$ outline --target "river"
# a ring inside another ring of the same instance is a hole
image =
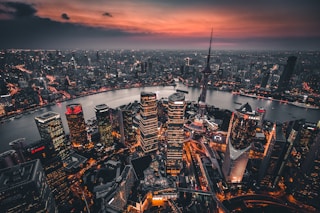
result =
[[[136,100],[140,101],[140,94],[142,91],[155,92],[158,98],[167,97],[173,93],[178,89],[185,90],[189,92],[186,96],[186,100],[197,101],[201,90],[199,88],[187,87],[179,82],[176,87],[170,86],[162,86],[126,89],[110,91],[83,97],[67,101],[51,106],[47,106],[30,114],[25,114],[20,118],[0,124],[0,153],[10,149],[9,142],[18,138],[26,138],[26,143],[30,143],[40,139],[40,136],[33,118],[47,111],[52,111],[60,113],[66,134],[70,132],[69,131],[64,113],[65,113],[66,105],[73,103],[80,103],[83,108],[85,119],[87,120],[95,116],[94,107],[99,104],[107,104],[110,108],[115,108],[122,105]],[[270,100],[256,99],[232,94],[227,92],[212,90],[208,90],[207,95],[207,103],[219,108],[233,110],[240,107],[239,103],[244,104],[248,102],[254,110],[258,107],[264,107],[266,110],[266,114],[265,119],[269,120],[282,122],[290,120],[305,118],[308,122],[318,122],[320,119],[320,110],[308,109],[298,107]]]

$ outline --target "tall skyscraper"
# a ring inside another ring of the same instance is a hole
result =
[[[64,130],[61,118],[59,113],[53,112],[47,112],[35,117],[35,121],[40,135],[41,139],[46,140],[52,141],[55,150],[62,160],[64,160],[68,157],[70,149],[70,144],[68,144],[66,139]]]
[[[247,103],[246,103],[234,112],[234,116],[232,116],[232,120],[230,122],[231,128],[229,128],[228,134],[230,135],[229,140],[232,144],[234,148],[238,149],[242,149],[245,148],[251,144],[256,134],[256,130],[260,123],[263,114],[258,113],[253,110],[251,106]]]
[[[44,212],[53,213],[58,212],[53,198],[52,193],[46,181],[46,178],[43,169],[39,160],[30,161],[8,168],[0,170],[0,201],[1,211],[9,213],[24,212]]]
[[[270,71],[267,69],[263,69],[262,79],[261,82],[261,86],[262,88],[266,88],[270,77]]]
[[[157,101],[156,94],[151,92],[141,92],[140,109],[140,117],[141,117],[139,126],[140,134],[140,143],[142,148],[145,153],[150,153],[148,152],[156,151],[158,148],[158,127],[157,106]]]
[[[210,44],[207,59],[206,66],[204,70],[202,72],[203,76],[202,78],[202,82],[201,87],[202,85],[202,90],[199,99],[199,107],[200,113],[199,113],[201,117],[203,117],[205,113],[206,103],[206,98],[207,88],[209,76],[212,72],[210,68],[210,64],[211,50],[212,36],[212,32],[211,30]]]
[[[225,158],[222,166],[222,170],[224,175],[227,182],[236,183],[240,183],[242,180],[247,164],[249,157],[249,153],[251,146],[249,146],[243,149],[239,150],[234,148],[230,142],[227,145],[227,149],[225,154]]]
[[[71,193],[67,178],[67,174],[63,165],[63,163],[51,140],[40,140],[40,141],[30,144],[26,146],[25,156],[27,160],[32,160],[39,159],[43,167],[44,172],[49,186],[51,190],[58,208],[63,208],[68,206],[71,199]]]
[[[315,158],[316,160],[319,155],[320,157],[320,132],[318,129],[318,132],[310,148],[310,150],[305,159],[302,165],[302,170],[305,174],[309,174],[310,170],[311,170],[315,163]]]
[[[175,176],[179,174],[182,166],[183,147],[184,135],[184,129],[183,127],[184,123],[185,101],[185,97],[183,93],[175,93],[170,95],[168,99],[168,127],[167,131],[168,137],[167,156],[166,169],[166,173]]]
[[[95,111],[98,127],[99,132],[100,136],[100,142],[106,146],[107,147],[109,147],[113,145],[112,126],[112,113],[110,108],[105,104],[101,104],[96,106],[95,107]]]
[[[278,91],[284,91],[289,89],[290,81],[291,78],[293,73],[297,58],[296,56],[290,56],[287,61],[287,63],[280,77],[278,84]]]
[[[131,108],[132,106],[132,104],[130,104],[121,109],[122,113],[123,123],[124,131],[124,135],[125,141],[132,141],[134,139],[133,122],[133,113]]]
[[[66,106],[66,111],[65,113],[70,133],[70,140],[73,147],[77,148],[81,148],[86,146],[88,142],[87,138],[87,134],[85,122],[82,107],[80,104],[70,104]]]
[[[261,116],[253,111],[251,106],[247,103],[246,103],[234,112],[233,113],[230,120],[227,137],[227,148],[222,168],[226,181],[236,183],[241,182],[246,168],[249,157],[249,153],[251,148],[251,145],[256,135],[256,130],[260,120],[261,120]]]

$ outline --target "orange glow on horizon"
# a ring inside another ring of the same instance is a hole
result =
[[[310,26],[306,25],[304,20],[292,20],[294,17],[283,19],[277,19],[267,13],[261,14],[254,12],[251,14],[244,13],[247,11],[238,11],[234,8],[225,8],[221,9],[197,7],[195,8],[190,7],[174,8],[165,7],[166,13],[163,15],[163,7],[156,7],[152,4],[147,4],[127,2],[108,2],[107,9],[103,10],[104,6],[100,5],[90,4],[90,9],[88,9],[88,5],[84,3],[71,4],[70,2],[49,2],[45,4],[39,3],[37,15],[41,17],[46,18],[59,22],[78,24],[91,27],[98,27],[104,29],[119,30],[129,33],[138,33],[142,37],[155,36],[164,37],[172,37],[195,38],[208,37],[208,29],[213,28],[214,37],[221,38],[235,38],[262,37],[274,37],[286,35],[302,36],[306,34],[306,31],[310,31]],[[70,18],[68,21],[61,18],[61,13],[66,13]],[[111,17],[101,15],[105,12],[110,13]],[[317,35],[316,30],[313,34]]]

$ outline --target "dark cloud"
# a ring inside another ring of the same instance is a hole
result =
[[[139,36],[145,34],[135,33],[129,33],[120,29],[105,29],[86,26],[65,22],[52,21],[51,19],[34,16],[21,19],[12,19],[0,20],[0,29],[6,29],[0,32],[0,49],[5,48],[42,48],[46,49],[67,48],[92,48],[106,46],[110,43],[114,45],[116,39],[127,38],[130,36]]]
[[[102,14],[103,16],[112,17],[113,17],[112,14],[108,13],[110,12],[106,12]]]
[[[70,20],[70,18],[66,13],[62,13],[64,14],[61,14],[61,18],[65,20]]]
[[[15,18],[20,18],[31,17],[35,15],[37,11],[34,7],[34,6],[29,4],[18,2],[2,2],[4,3],[0,3],[1,6],[3,7],[0,13],[10,15],[14,17]]]

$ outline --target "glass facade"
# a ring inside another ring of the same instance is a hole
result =
[[[26,151],[25,155],[28,160],[39,159],[43,167],[44,172],[46,176],[47,182],[52,191],[57,207],[61,207],[68,203],[71,199],[71,193],[69,183],[67,179],[67,174],[64,167],[63,163],[60,157],[55,150],[51,142],[43,140],[36,143],[31,144],[26,147]]]
[[[73,147],[77,148],[85,146],[88,142],[87,138],[87,134],[85,122],[82,107],[80,104],[71,104],[66,106],[66,113],[65,113],[70,133],[70,137],[71,143]]]
[[[140,140],[141,146],[144,152],[147,153],[158,150],[158,124],[157,109],[156,94],[154,93],[150,93],[142,92],[141,94],[140,107],[140,116],[141,116],[139,128],[140,132]]]
[[[36,117],[35,118],[36,123],[41,139],[46,140],[51,140],[55,150],[62,160],[66,159],[68,157],[70,148],[70,144],[67,144],[67,143],[63,126],[60,114],[53,112],[48,112]]]
[[[175,93],[168,97],[168,127],[167,132],[168,136],[167,156],[166,169],[167,174],[175,176],[179,174],[181,169],[183,153],[184,130],[183,127],[184,123],[185,101],[185,96],[181,93]]]
[[[113,145],[112,126],[112,113],[108,106],[105,104],[101,104],[96,106],[95,105],[95,110],[98,127],[98,129],[100,136],[100,142],[106,146],[107,147],[109,147]]]

